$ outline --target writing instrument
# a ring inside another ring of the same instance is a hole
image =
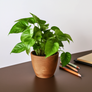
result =
[[[70,65],[78,69],[80,69],[80,67],[78,67],[78,66],[74,64],[69,62],[69,66]]]
[[[67,64],[66,67],[67,67],[77,72],[79,71],[75,68]],[[61,61],[60,64],[62,64]]]
[[[61,66],[59,66],[59,68],[64,70],[75,75],[79,77],[82,77],[80,74],[69,69]]]

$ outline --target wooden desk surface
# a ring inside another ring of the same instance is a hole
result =
[[[76,65],[77,65],[81,68],[79,72],[79,73],[84,77],[80,78],[65,71],[59,69],[59,63],[58,63],[56,71],[53,77],[52,77],[48,79],[41,79],[36,77],[32,67],[31,61],[29,62],[28,62],[12,66],[0,69],[0,92],[92,92],[92,67],[76,63]],[[71,62],[75,63],[73,61],[73,60],[80,56],[87,54],[92,52],[92,50],[90,51],[89,51],[73,54],[72,57]]]

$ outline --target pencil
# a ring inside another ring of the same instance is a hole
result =
[[[74,64],[69,62],[69,66],[70,65],[78,69],[80,69],[80,67],[78,67],[78,66]]]
[[[69,69],[61,66],[59,66],[59,68],[64,70],[75,75],[79,77],[81,77],[81,75],[80,74]]]
[[[66,67],[67,67],[77,72],[79,71],[75,68],[67,64]],[[62,64],[61,61],[60,64]]]
[[[79,71],[75,68],[69,65],[66,65],[67,67],[77,72]]]

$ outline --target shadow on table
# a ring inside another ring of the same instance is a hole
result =
[[[54,75],[53,77],[46,79],[42,79],[35,76],[33,83],[34,83],[33,86],[33,91],[36,92],[57,92],[56,82],[55,77]]]

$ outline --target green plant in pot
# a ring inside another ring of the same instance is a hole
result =
[[[58,27],[54,26],[53,25],[50,29],[49,26],[50,25],[46,23],[46,21],[39,18],[35,15],[31,13],[29,13],[33,16],[32,17],[24,18],[14,21],[16,22],[11,29],[9,33],[10,34],[17,33],[15,34],[20,33],[21,33],[20,42],[16,44],[14,48],[12,49],[11,53],[19,53],[25,51],[29,56],[30,52],[30,48],[33,47],[34,51],[31,52],[32,65],[35,73],[37,77],[44,78],[48,78],[53,76],[57,65],[58,59],[58,55],[59,53],[57,52],[61,51],[62,52],[60,57],[62,64],[62,66],[64,66],[68,64],[70,62],[71,58],[71,54],[69,52],[65,52],[61,49],[64,48],[63,41],[66,41],[70,43],[71,40],[72,42],[72,39],[70,35],[62,32]]]

